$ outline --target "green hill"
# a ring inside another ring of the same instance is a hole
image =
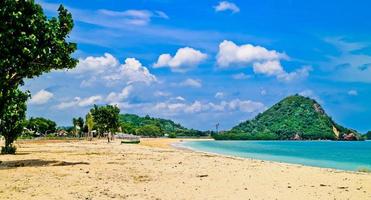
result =
[[[192,129],[188,129],[177,123],[171,120],[158,118],[153,118],[149,116],[141,117],[137,115],[133,114],[120,114],[119,119],[120,117],[120,123],[122,132],[132,134],[146,136],[163,136],[167,134],[173,137],[178,136],[203,136],[208,134],[208,133]]]
[[[243,122],[233,128],[229,131],[220,134],[212,135],[216,139],[223,139],[246,140],[252,139],[267,140],[316,140],[320,139],[339,140],[359,140],[360,136],[356,131],[348,129],[335,123],[325,112],[321,106],[314,100],[307,97],[296,95],[290,96],[282,100],[264,112],[257,115],[254,119]]]

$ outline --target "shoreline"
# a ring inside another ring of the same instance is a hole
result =
[[[229,155],[220,153],[210,152],[199,150],[191,147],[181,146],[177,146],[176,144],[182,143],[178,141],[179,142],[170,143],[169,145],[174,148],[179,150],[190,151],[198,153],[209,154],[223,157],[227,158],[242,159],[250,160],[267,162],[279,164],[287,165],[295,167],[304,167],[320,169],[328,171],[342,172],[354,174],[370,174],[371,176],[371,173],[358,171],[352,170],[347,170],[325,167],[314,166],[302,164],[285,162],[281,161],[276,161],[260,159],[254,158],[237,156],[233,155]],[[188,140],[191,141],[195,141],[193,140]]]

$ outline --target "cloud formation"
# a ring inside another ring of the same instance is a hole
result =
[[[74,69],[68,71],[68,72],[76,74],[90,73],[99,74],[116,67],[119,65],[119,62],[115,57],[108,53],[104,53],[104,56],[92,57],[94,56],[89,56],[85,58],[80,58],[78,59],[79,61],[77,65]]]
[[[213,112],[222,112],[239,111],[247,113],[261,112],[265,109],[265,105],[263,103],[249,100],[234,99],[230,101],[222,101],[218,103],[206,102],[202,102],[197,100],[191,103],[179,102],[161,102],[154,105],[153,108],[154,112],[159,113],[170,115],[175,115],[185,113],[190,113]]]
[[[134,89],[132,85],[130,85],[125,87],[124,87],[120,93],[112,92],[106,97],[106,102],[111,103],[109,104],[114,104],[122,101],[128,98],[130,94],[133,90]]]
[[[285,53],[281,53],[274,50],[269,50],[265,48],[260,46],[256,46],[249,44],[242,45],[238,46],[234,42],[225,40],[219,45],[219,50],[217,56],[217,63],[220,68],[228,68],[236,66],[248,65],[252,65],[254,73],[259,74],[263,74],[269,76],[275,76],[278,80],[285,81],[291,81],[296,79],[303,78],[307,77],[311,68],[309,67],[304,67],[293,72],[286,72],[281,64],[281,60],[288,60],[289,58]],[[244,78],[243,74],[235,77],[236,78]]]
[[[95,57],[91,56],[84,58],[80,58],[78,64],[76,68],[68,71],[67,73],[76,74],[80,77],[86,78],[79,84],[83,87],[93,86],[95,83],[100,81],[107,85],[111,85],[119,82],[123,82],[127,84],[142,82],[148,85],[152,83],[158,81],[155,75],[151,74],[147,67],[143,66],[137,59],[133,58],[126,58],[124,64],[120,64],[117,58],[112,55],[108,53],[105,53],[104,56],[99,56]]]
[[[135,10],[115,11],[103,9],[99,9],[101,10],[98,10],[98,14],[105,16],[112,17],[119,19],[127,23],[127,24],[136,25],[145,25],[149,24],[152,18],[158,18],[167,19],[169,18],[167,14],[161,11],[154,11],[154,12],[147,10]]]
[[[202,87],[202,83],[201,80],[194,79],[190,78],[187,79],[179,83],[179,86],[191,87],[198,88]]]
[[[113,73],[108,75],[104,76],[104,79],[110,81],[124,81],[128,84],[130,84],[136,82],[143,82],[147,84],[149,84],[157,81],[156,77],[152,74],[149,71],[146,67],[142,65],[139,61],[134,58],[127,58],[126,60],[125,58],[125,63],[121,65],[119,69]]]
[[[229,10],[230,11],[233,13],[238,13],[240,10],[240,8],[235,4],[231,2],[225,1],[220,1],[218,5],[214,7],[216,12],[227,11]]]
[[[158,59],[156,63],[154,64],[154,68],[169,67],[172,71],[177,72],[184,72],[192,68],[196,67],[203,61],[207,58],[207,55],[198,50],[189,47],[185,47],[177,50],[176,54],[173,57],[169,54],[161,54]]]
[[[103,97],[99,95],[94,95],[96,96],[92,96],[84,98],[76,97],[71,101],[67,101],[59,103],[56,107],[56,108],[61,110],[73,107],[84,107],[91,106],[98,103],[102,102],[103,98]]]
[[[32,95],[32,97],[29,101],[30,104],[39,105],[47,103],[52,97],[53,99],[54,94],[50,92],[43,89],[39,91],[36,94]]]

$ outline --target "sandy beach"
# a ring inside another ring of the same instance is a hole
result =
[[[133,199],[262,199],[371,199],[371,174],[350,172],[280,163],[215,155],[174,148],[169,143],[179,142],[179,139],[145,139],[138,145],[121,145],[118,139],[109,144],[104,140],[86,141],[17,141],[18,155],[0,155],[0,199]]]

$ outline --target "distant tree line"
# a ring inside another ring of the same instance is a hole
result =
[[[154,137],[158,137],[162,136],[175,137],[187,136],[188,137],[193,136],[197,137],[204,136],[209,136],[210,132],[191,129],[186,128],[179,124],[171,120],[158,118],[154,118],[147,115],[145,117],[141,117],[137,115],[133,114],[121,114],[119,117],[120,121],[121,130],[125,133],[143,136]]]

